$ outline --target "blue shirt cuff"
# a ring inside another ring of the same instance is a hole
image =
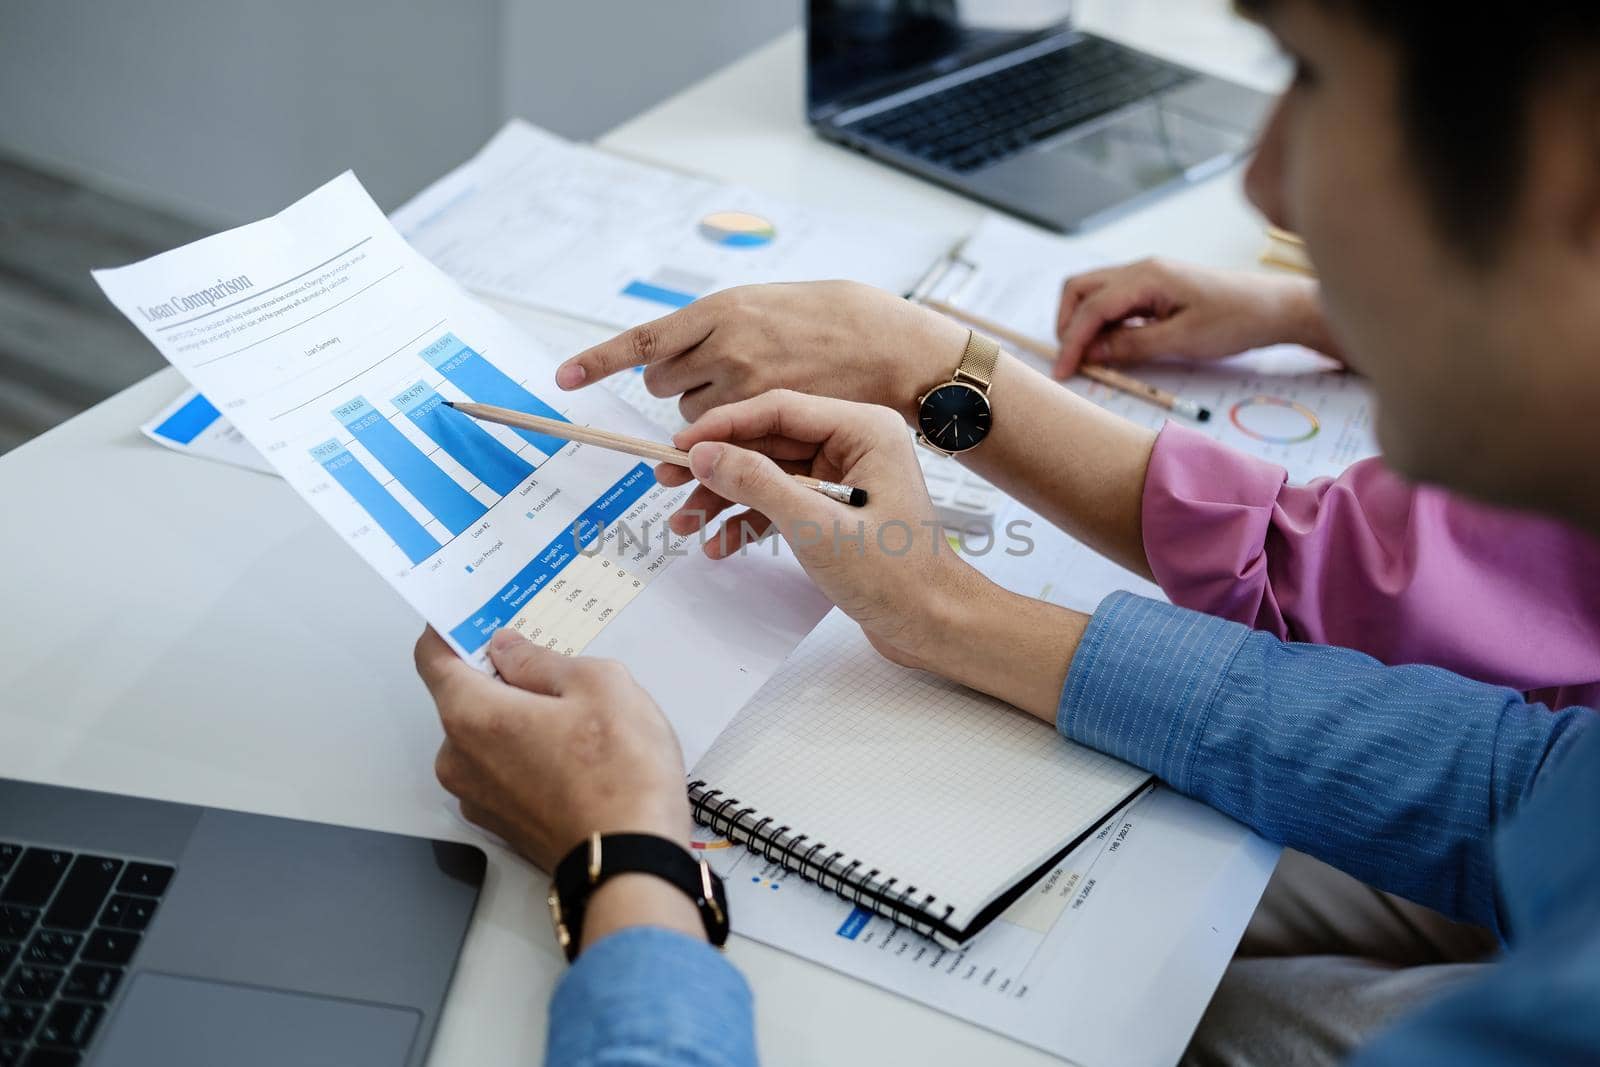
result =
[[[1095,612],[1074,656],[1064,686],[1057,717],[1058,730],[1068,738],[1146,769],[1182,792],[1191,792],[1194,762],[1204,736],[1207,717],[1232,662],[1251,632],[1245,626],[1119,591],[1108,596]]]
[[[701,940],[661,928],[634,926],[606,937],[586,949],[557,987],[550,1004],[546,1065],[625,1064],[646,1067],[674,1067],[688,1064],[739,1067],[756,1064],[751,992],[737,970],[715,949]]]

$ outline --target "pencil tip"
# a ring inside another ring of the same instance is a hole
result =
[[[442,399],[441,401],[444,405],[453,409],[457,406],[454,402],[447,399]]]

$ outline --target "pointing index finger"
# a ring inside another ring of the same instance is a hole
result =
[[[557,370],[556,383],[561,389],[573,389],[602,379],[619,371],[671,359],[695,347],[708,337],[714,327],[714,317],[703,299],[661,318],[634,327],[565,361]]]

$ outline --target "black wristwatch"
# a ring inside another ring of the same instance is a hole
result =
[[[584,917],[590,895],[609,878],[626,873],[645,873],[662,879],[687,895],[699,910],[710,944],[721,948],[726,942],[730,930],[725,890],[722,881],[703,860],[695,860],[687,849],[665,838],[647,834],[619,833],[602,835],[597,833],[571,850],[556,867],[547,900],[558,943],[570,962],[576,959],[581,943]]]
[[[992,425],[992,411],[988,394],[999,354],[999,346],[994,341],[970,330],[968,342],[951,380],[934,387],[918,399],[918,442],[949,456],[973,449],[987,437]]]

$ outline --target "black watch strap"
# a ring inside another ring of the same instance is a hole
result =
[[[702,861],[674,841],[645,833],[595,834],[572,849],[556,867],[547,900],[558,941],[569,962],[576,958],[581,943],[584,917],[590,895],[609,878],[626,873],[645,873],[662,879],[687,895],[698,908],[710,943],[721,948],[729,934],[727,899],[721,879]]]

